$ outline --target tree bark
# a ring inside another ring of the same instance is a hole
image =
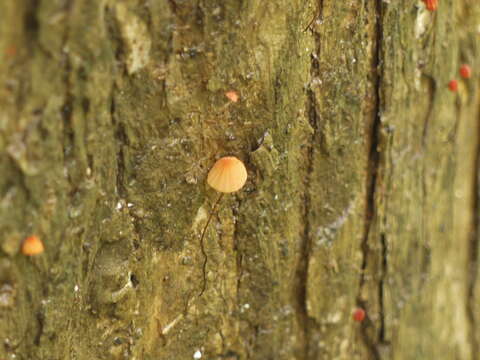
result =
[[[428,11],[421,0],[123,0],[3,0],[0,7],[0,359],[34,360],[153,359],[374,359],[477,359],[479,351],[480,281],[477,276],[479,236],[480,99],[478,68],[480,64],[480,3],[476,0],[441,0],[437,11]],[[234,154],[245,162],[250,176],[243,190],[222,197],[200,244],[200,236],[219,194],[206,185],[206,176],[217,157]],[[45,244],[45,253],[28,258],[19,251],[24,237],[37,234]],[[468,63],[474,71],[470,79],[460,79],[459,67]],[[360,307],[367,312],[364,322],[355,322],[351,314]],[[458,92],[449,91],[448,82],[458,79]],[[224,96],[229,91],[238,92],[238,103]]]

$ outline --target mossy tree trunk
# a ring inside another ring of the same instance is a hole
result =
[[[479,57],[480,53],[480,3],[476,0],[440,0],[438,12],[428,12],[421,0],[129,0],[3,0],[0,9],[0,360],[70,359],[306,359],[476,359],[479,351],[480,291],[478,272],[480,127]],[[230,153],[245,161],[250,175],[246,186],[238,193],[224,196],[206,232],[202,250],[199,238],[218,194],[206,185],[206,175],[216,158]],[[19,250],[22,240],[33,233],[41,237],[47,250],[41,255],[26,258]],[[447,85],[464,62],[472,66],[473,78],[459,81],[459,92],[449,92]],[[363,323],[354,323],[351,312],[359,306],[368,313]],[[235,90],[241,98],[235,104],[224,95]]]

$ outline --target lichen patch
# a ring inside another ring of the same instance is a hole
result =
[[[151,45],[151,40],[146,25],[135,15],[128,11],[125,5],[121,3],[116,6],[116,16],[121,30],[122,38],[125,44],[127,52],[127,58],[126,60],[128,73],[131,75],[144,67],[148,64]]]

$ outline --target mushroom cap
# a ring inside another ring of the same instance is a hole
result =
[[[225,193],[231,193],[240,190],[244,185],[247,179],[247,171],[242,161],[235,157],[231,156],[219,158],[208,173],[207,182],[211,187],[220,192]]]
[[[353,316],[354,320],[358,322],[362,322],[365,318],[366,314],[364,309],[360,308],[358,308],[354,311]]]
[[[452,80],[448,83],[449,90],[450,89],[452,92],[456,92],[458,89],[458,81],[454,79]]]
[[[227,92],[226,91],[225,95],[229,100],[235,103],[238,102],[239,98],[239,96],[237,92],[232,90]]]
[[[465,64],[461,66],[459,71],[461,76],[466,79],[470,78],[472,74],[472,70],[470,66],[466,64]]]
[[[33,235],[26,238],[23,243],[22,246],[21,250],[23,254],[29,256],[36,255],[40,254],[44,252],[44,246],[42,242],[38,236]]]

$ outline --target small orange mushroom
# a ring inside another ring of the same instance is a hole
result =
[[[458,81],[454,79],[450,81],[448,85],[449,88],[452,92],[456,92],[458,89]]]
[[[353,315],[353,319],[358,322],[362,322],[365,318],[366,317],[366,313],[364,309],[360,308],[358,308],[354,311]]]
[[[227,92],[226,91],[225,95],[229,100],[235,103],[238,102],[239,98],[239,96],[237,92],[232,90]]]
[[[470,66],[466,64],[465,64],[461,66],[459,71],[462,78],[467,79],[471,77],[472,75],[472,70]]]
[[[438,6],[438,0],[423,0],[423,1],[426,5],[426,7],[429,11],[433,11],[437,10]]]
[[[207,178],[207,183],[216,190],[222,193],[213,205],[212,210],[200,237],[200,244],[202,253],[204,257],[203,270],[204,275],[202,288],[199,296],[202,296],[206,288],[207,283],[206,270],[207,262],[208,260],[203,241],[207,229],[214,213],[216,207],[219,203],[225,193],[231,193],[240,190],[244,185],[247,179],[247,171],[245,166],[242,161],[235,157],[231,156],[219,158],[209,172]]]
[[[10,57],[14,57],[17,53],[17,47],[15,45],[11,45],[7,47],[5,51],[6,55]]]
[[[240,190],[244,185],[247,179],[247,171],[242,161],[235,157],[231,156],[219,158],[210,171],[207,178],[207,183],[216,190],[223,193],[231,193]]]
[[[30,236],[28,236],[23,242],[21,250],[24,255],[31,256],[40,254],[44,252],[44,246],[42,242],[38,236],[34,235]]]

